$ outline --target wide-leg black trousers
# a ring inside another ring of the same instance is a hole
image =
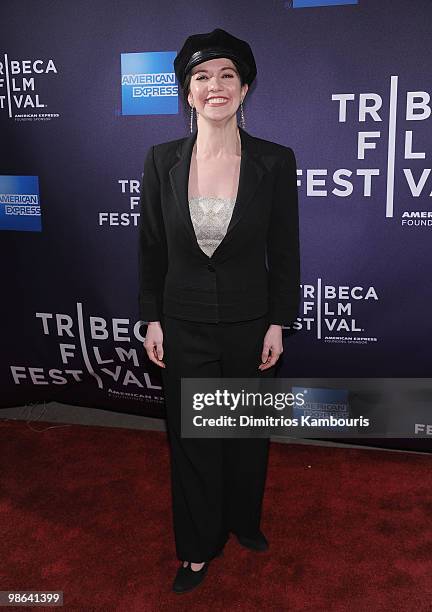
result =
[[[164,360],[166,367],[162,372],[167,420],[167,429],[171,461],[171,484],[173,521],[177,559],[199,563],[214,558],[227,541],[230,532],[253,537],[259,529],[267,468],[269,438],[181,438],[181,377],[202,377],[273,377],[275,372],[275,366],[262,372],[257,368],[260,364],[264,337],[269,325],[268,315],[250,321],[206,323],[183,320],[163,315],[161,322],[164,336]]]

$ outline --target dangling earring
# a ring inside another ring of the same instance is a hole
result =
[[[245,120],[243,108],[243,101],[242,99],[240,107],[241,113],[241,120],[240,124],[243,129],[245,129]]]
[[[191,106],[190,113],[190,131],[192,134],[193,130],[193,106]]]

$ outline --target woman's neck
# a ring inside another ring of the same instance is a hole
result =
[[[241,155],[241,140],[239,130],[236,121],[235,115],[232,121],[223,125],[216,127],[208,122],[199,122],[198,132],[194,147],[197,159],[206,159]]]

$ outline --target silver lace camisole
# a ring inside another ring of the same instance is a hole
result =
[[[190,214],[198,244],[203,252],[210,258],[226,234],[231,217],[234,209],[235,199],[222,198],[211,196],[198,196],[189,198],[189,206]]]

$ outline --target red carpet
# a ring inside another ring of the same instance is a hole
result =
[[[1,539],[0,590],[64,590],[64,610],[102,611],[262,610],[370,612],[385,611],[421,612],[432,610],[432,481],[431,456],[363,450],[272,444],[262,527],[270,542],[270,552],[256,554],[242,548],[232,536],[223,556],[212,563],[206,581],[190,594],[176,595],[170,589],[178,563],[174,553],[169,486],[169,456],[165,433],[108,428],[0,421],[1,477],[0,502]],[[56,428],[35,432],[29,427],[42,429],[51,425]]]

